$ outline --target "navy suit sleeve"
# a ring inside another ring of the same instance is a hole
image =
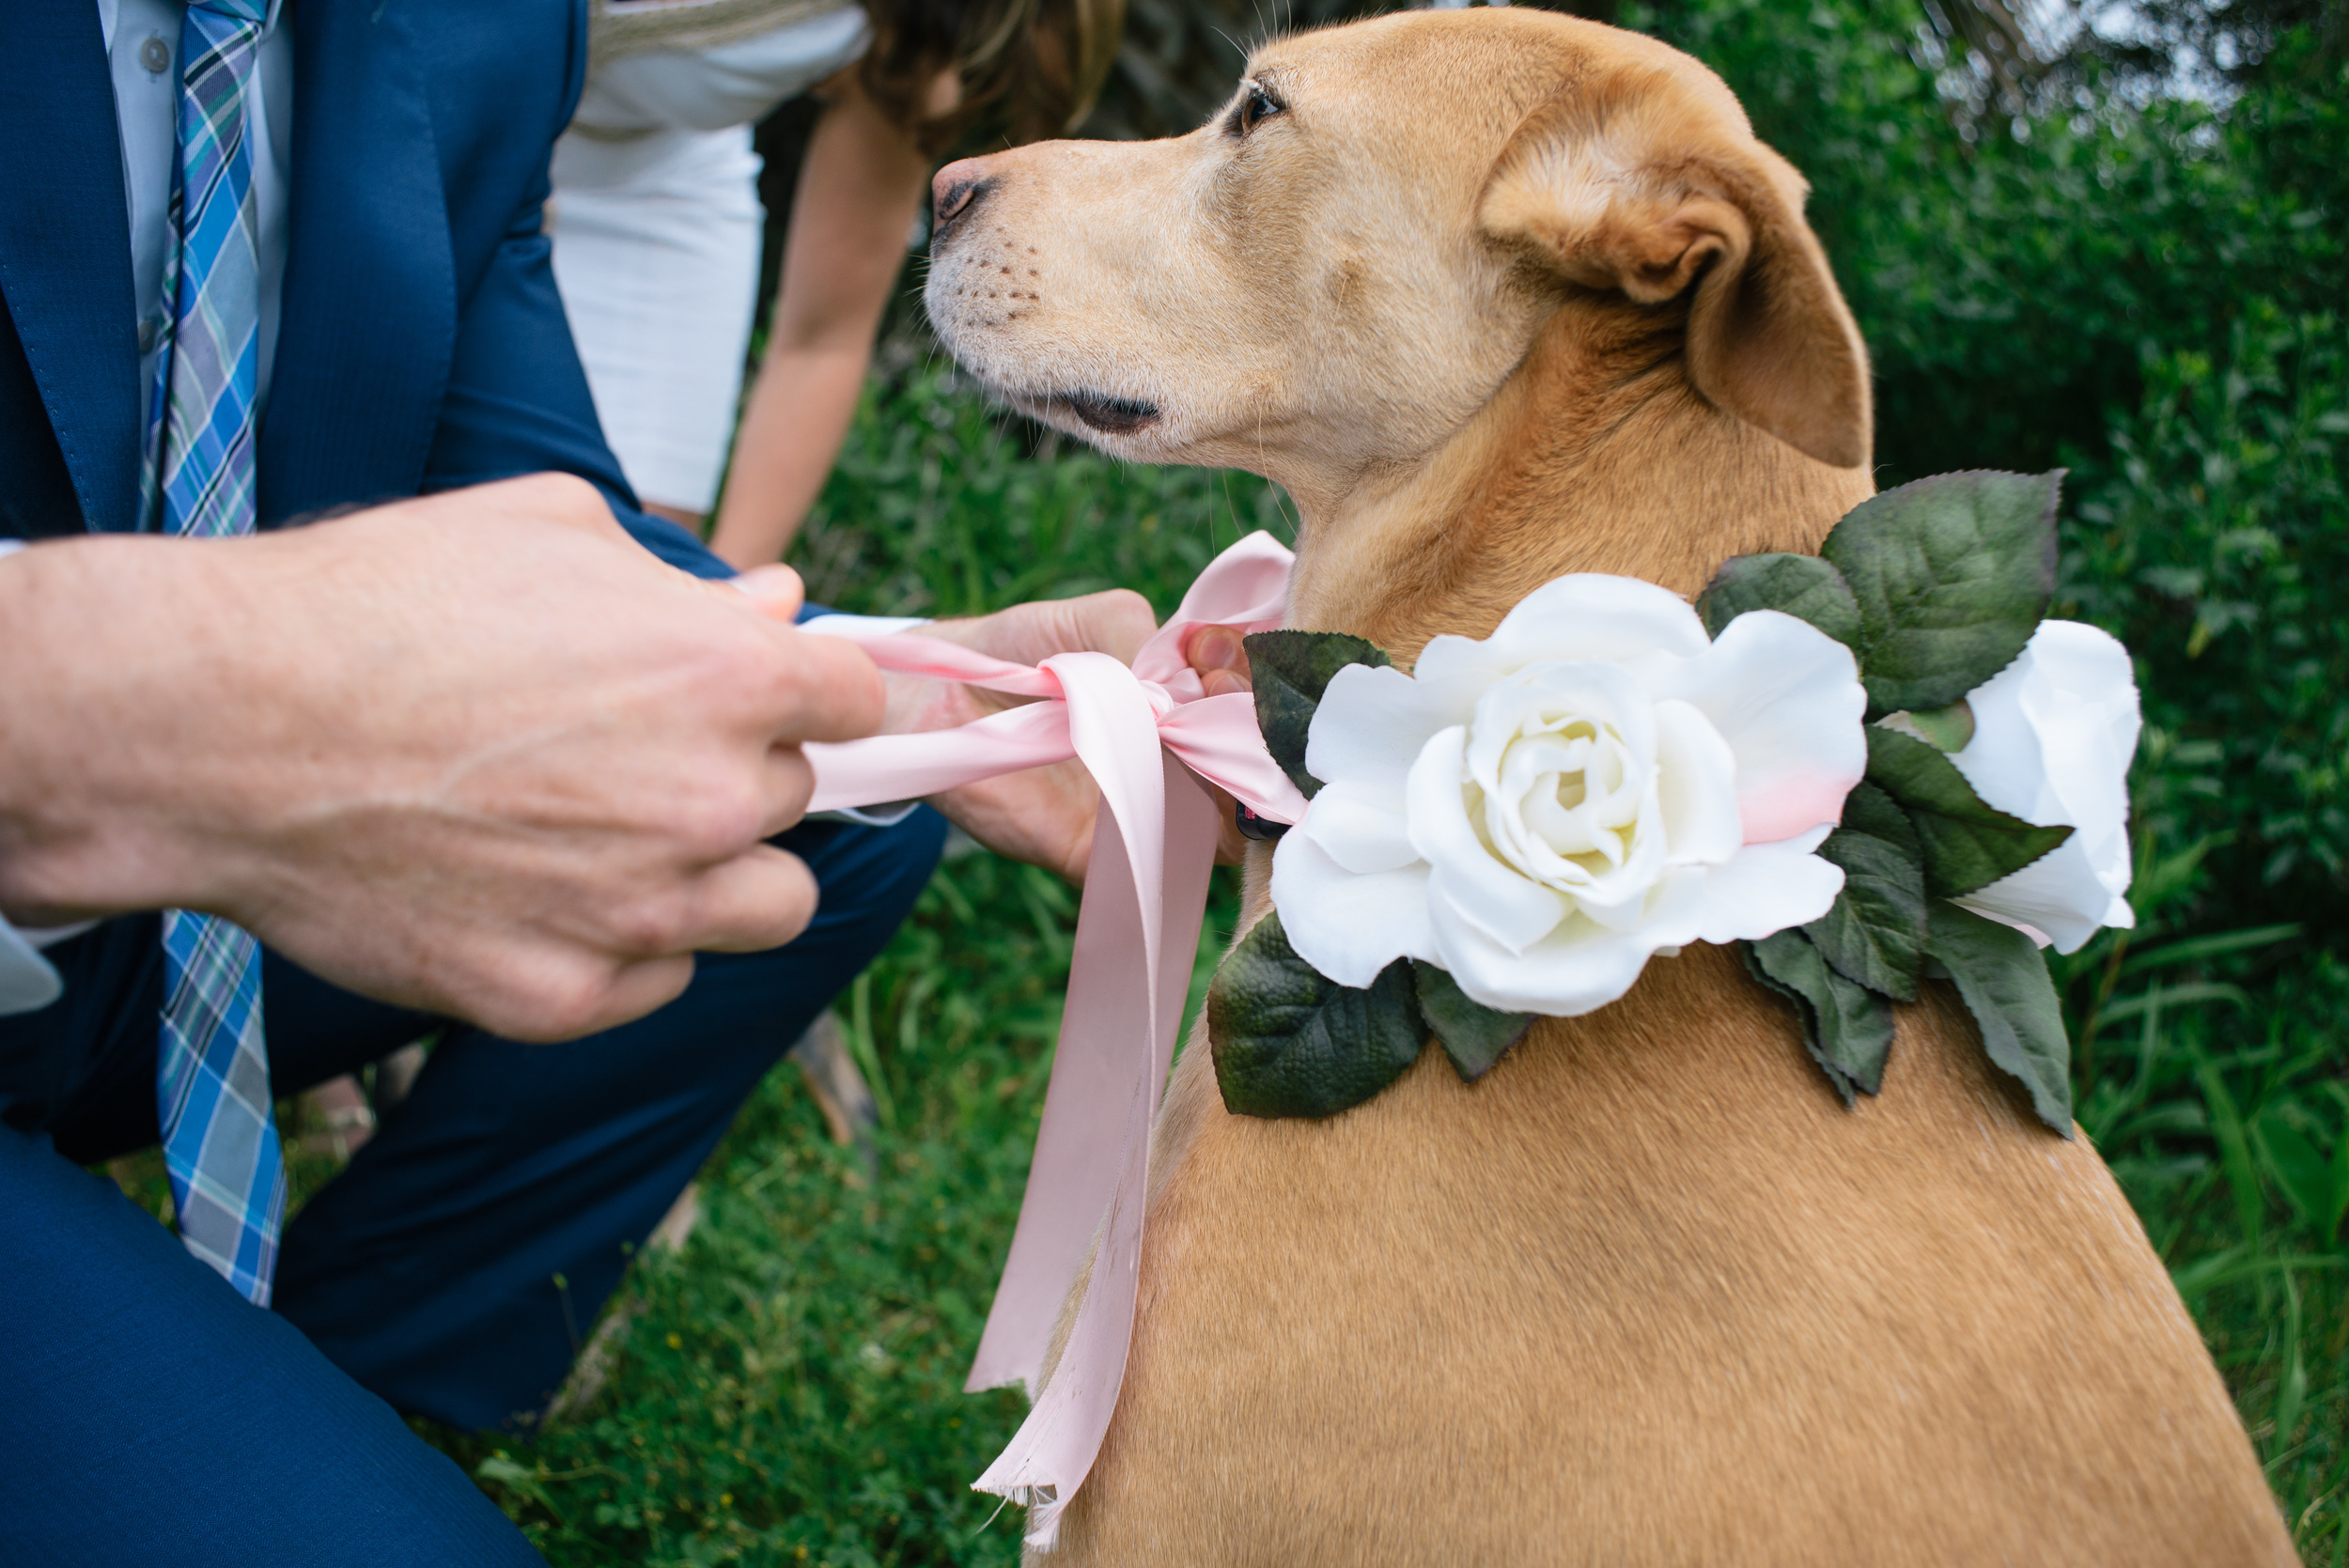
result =
[[[699,577],[728,578],[734,570],[678,524],[643,512],[603,438],[555,283],[538,203],[520,211],[463,306],[449,381],[427,465],[425,490],[447,489],[535,472],[566,472],[586,479],[603,491],[620,523],[654,554]]]

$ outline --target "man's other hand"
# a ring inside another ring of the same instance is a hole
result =
[[[1210,697],[1252,691],[1252,672],[1241,631],[1230,627],[1211,625],[1197,628],[1188,635],[1183,651],[1187,662],[1201,679],[1206,695]],[[1248,840],[1239,832],[1232,798],[1220,789],[1214,791],[1218,804],[1220,828],[1217,858],[1221,863],[1237,864],[1244,860]]]
[[[695,950],[748,951],[789,941],[813,916],[817,889],[803,863],[761,842],[801,819],[812,783],[798,743],[870,734],[884,711],[880,675],[852,644],[799,634],[748,595],[676,572],[627,538],[596,490],[575,479],[541,475],[423,499],[242,541],[92,536],[35,547],[0,571],[0,912],[34,925],[140,908],[193,908],[232,918],[284,955],[345,986],[528,1039],[560,1039],[613,1026],[661,1005],[685,987]]]
[[[1100,792],[1081,764],[1072,760],[973,783],[933,798],[933,804],[977,841],[1000,854],[1054,871],[1073,883],[1083,883]],[[1158,628],[1149,602],[1132,591],[1113,590],[1068,599],[1028,603],[975,619],[932,623],[923,632],[1009,660],[1034,665],[1057,653],[1097,650],[1129,664]],[[1021,701],[957,683],[891,676],[884,731],[905,733],[954,727]]]

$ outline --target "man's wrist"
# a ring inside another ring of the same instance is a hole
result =
[[[203,907],[207,890],[193,884],[191,857],[175,836],[179,806],[195,780],[184,738],[218,717],[189,702],[190,693],[228,681],[219,655],[223,641],[258,618],[259,607],[226,590],[221,558],[245,545],[118,536],[84,536],[11,553],[0,577],[0,730],[8,743],[0,766],[0,916],[46,926],[132,908]]]
[[[62,994],[62,981],[54,966],[41,956],[33,941],[0,917],[0,1015],[27,1012],[47,1006]],[[0,539],[0,563],[23,549],[23,540]],[[8,769],[10,758],[0,753],[0,773]]]

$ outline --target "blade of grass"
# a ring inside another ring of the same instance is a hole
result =
[[[871,998],[872,973],[868,970],[858,975],[851,987],[851,1014],[847,1034],[850,1050],[873,1093],[879,1121],[885,1129],[896,1126],[894,1101],[879,1062],[873,1030]]]
[[[2139,953],[2120,965],[2120,975],[2125,976],[2154,969],[2201,961],[2269,945],[2298,936],[2304,928],[2300,924],[2292,923],[2186,939]]]
[[[2193,983],[2166,988],[2161,994],[2160,1006],[2178,1006],[2202,1002],[2224,1002],[2248,1010],[2252,1001],[2241,987],[2222,983]],[[2155,1004],[2149,992],[2128,997],[2109,1004],[2100,1015],[2100,1021],[2109,1023],[2138,1016]]]
[[[2263,1196],[2241,1114],[2217,1065],[2197,1048],[2195,1076],[2201,1088],[2210,1115],[2213,1134],[2219,1144],[2223,1166],[2234,1201],[2240,1233],[2246,1246],[2256,1250],[2263,1229]]]
[[[2291,1450],[2293,1436],[2305,1407],[2308,1390],[2308,1374],[2301,1345],[2302,1306],[2300,1292],[2291,1268],[2281,1270],[2287,1301],[2286,1334],[2286,1363],[2279,1380],[2274,1414],[2273,1453],[2269,1462],[2271,1467]]]

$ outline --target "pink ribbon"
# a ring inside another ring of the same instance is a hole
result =
[[[1249,693],[1207,697],[1183,654],[1190,631],[1210,624],[1253,632],[1281,623],[1292,554],[1261,531],[1227,549],[1205,570],[1130,669],[1104,653],[1066,653],[1032,666],[998,660],[923,634],[842,628],[883,668],[1040,700],[951,729],[805,747],[817,778],[811,811],[863,806],[921,797],[1010,771],[1078,757],[1102,790],[1062,1028],[1019,1224],[967,1386],[973,1390],[1019,1381],[1035,1396],[1057,1315],[1092,1252],[1091,1278],[1060,1359],[1018,1434],[973,1487],[1027,1503],[1031,1546],[1051,1548],[1060,1514],[1090,1471],[1116,1404],[1133,1329],[1151,1128],[1167,1077],[1193,964],[1220,821],[1206,784],[1218,785],[1269,820],[1295,823],[1306,802],[1264,747]]]

